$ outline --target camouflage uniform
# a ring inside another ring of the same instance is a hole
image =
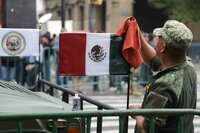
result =
[[[189,108],[196,109],[197,92],[196,94],[197,84],[197,76],[194,67],[191,62],[188,58],[184,63],[171,67],[161,71],[152,77],[151,78],[146,86],[146,91],[141,108]],[[162,36],[165,40],[172,41],[172,44],[174,44],[174,47],[184,48],[188,47],[192,39],[192,35],[190,31],[184,31],[188,29],[186,29],[183,24],[176,21],[167,21],[163,28],[158,29],[154,30],[154,33],[159,36]],[[174,116],[156,116],[156,127],[155,129],[156,133],[177,133],[178,125],[178,117]],[[184,120],[183,122],[184,126],[183,133],[194,133],[193,120],[193,116],[184,116]],[[154,69],[158,69],[160,65],[160,61],[158,57],[155,57],[151,62],[150,66]],[[149,119],[148,115],[145,119],[144,126],[147,132],[149,131]],[[136,128],[135,132],[140,133]]]

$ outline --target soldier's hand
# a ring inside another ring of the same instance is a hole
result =
[[[139,109],[142,108],[138,105],[131,105],[130,104],[129,109]],[[130,116],[134,119],[135,119],[135,116]]]
[[[138,105],[131,105],[130,104],[129,109],[139,109],[142,108]]]

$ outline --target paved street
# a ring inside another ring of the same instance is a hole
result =
[[[104,90],[104,93],[94,94],[92,93],[92,89],[86,87],[84,91],[90,96],[90,98],[94,99],[106,104],[119,108],[126,109],[126,98],[127,98],[125,93],[121,94],[115,94],[108,91],[110,90]],[[118,132],[119,123],[118,121],[118,117],[105,117],[107,118],[103,118],[103,133],[114,133]],[[195,64],[196,70],[197,68],[198,78],[198,98],[197,109],[200,109],[200,64]],[[143,97],[143,96],[140,97],[130,96],[130,104],[136,104],[140,105],[142,101]],[[195,116],[194,122],[195,128],[195,133],[200,133],[200,117]],[[97,109],[96,106],[90,104],[86,102],[84,102],[84,110],[92,110]],[[135,122],[133,119],[129,118],[129,133],[133,133],[134,129]],[[92,130],[91,128],[92,133],[96,133],[96,118],[93,118],[92,120],[92,125],[91,123]]]

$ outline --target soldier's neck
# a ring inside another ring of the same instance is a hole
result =
[[[185,58],[184,58],[180,60],[176,60],[169,58],[165,58],[161,59],[162,70],[164,70],[171,67],[181,64],[185,61]]]

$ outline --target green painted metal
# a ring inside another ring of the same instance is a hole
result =
[[[181,116],[179,117],[178,126],[178,133],[183,133],[183,116]]]
[[[57,133],[57,119],[60,118],[71,118],[76,117],[83,118],[87,118],[87,133],[90,133],[91,123],[91,118],[93,117],[97,117],[99,116],[104,117],[119,116],[119,133],[123,133],[124,129],[125,117],[128,116],[139,115],[146,116],[144,115],[152,116],[151,118],[151,122],[150,133],[154,133],[155,129],[155,117],[159,115],[161,115],[180,116],[179,125],[179,129],[178,133],[182,133],[183,131],[183,116],[186,115],[200,115],[200,110],[192,109],[139,109],[137,110],[104,110],[84,111],[79,111],[73,112],[75,111],[61,112],[41,113],[37,112],[33,113],[24,113],[26,112],[20,113],[0,113],[0,121],[7,120],[17,120],[17,129],[18,133],[21,133],[23,128],[22,129],[22,124],[21,120],[32,119],[44,119],[42,118],[51,119],[49,118],[54,119],[53,133]]]
[[[200,115],[200,110],[194,109],[140,109],[136,110],[98,110],[86,111],[82,111],[80,110],[75,112],[71,111],[65,112],[49,112],[51,113],[46,112],[38,113],[39,112],[29,113],[24,112],[22,113],[0,113],[0,120],[4,120],[19,119],[26,119],[45,118],[64,118],[83,117],[95,117],[102,116],[106,117],[111,116],[122,116],[141,115],[168,115],[172,116],[183,115]]]
[[[87,133],[90,133],[91,129],[91,117],[87,117]]]
[[[53,133],[57,133],[57,119],[53,119],[53,130],[52,128],[53,132]]]
[[[17,133],[22,133],[23,127],[22,122],[23,121],[19,120],[17,122]]]
[[[150,122],[150,130],[149,128],[150,131],[148,132],[153,133],[155,132],[155,116],[152,116]]]
[[[119,118],[119,133],[124,133],[125,121],[125,117],[121,116]]]

